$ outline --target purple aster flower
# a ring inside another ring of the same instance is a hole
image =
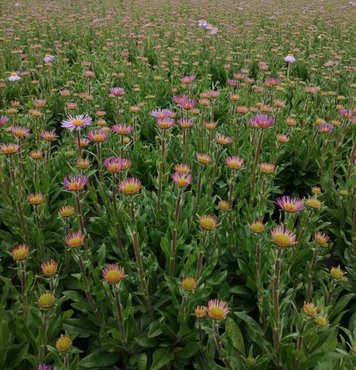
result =
[[[325,123],[323,123],[319,125],[319,131],[323,133],[332,133],[334,126],[331,124]]]
[[[161,110],[159,109],[151,112],[151,116],[157,119],[162,119],[167,117],[170,118],[174,117],[174,113],[170,110],[169,109],[165,109]]]
[[[10,76],[9,75],[8,80],[12,82],[16,81],[21,80],[21,77],[16,73],[18,72],[12,72]]]
[[[267,128],[271,127],[274,123],[274,118],[270,116],[262,114],[257,114],[257,115],[251,118],[249,122],[250,126],[254,128]]]
[[[5,125],[9,120],[9,118],[7,116],[3,115],[4,116],[0,116],[0,126]]]
[[[294,56],[290,54],[288,54],[284,59],[284,61],[288,63],[292,63],[296,62],[296,60]]]
[[[87,184],[88,180],[87,176],[69,176],[64,179],[63,184],[66,190],[71,191],[78,191],[83,190],[85,185]]]
[[[75,130],[79,131],[84,127],[89,125],[92,121],[91,117],[84,115],[77,115],[73,117],[69,115],[67,120],[63,121],[62,122],[61,127],[66,128],[67,128],[71,131]]]
[[[193,74],[194,75],[186,76],[185,76],[180,80],[182,84],[189,84],[193,82],[196,78],[197,77]]]
[[[343,118],[348,119],[352,118],[353,114],[354,114],[353,110],[349,109],[350,110],[346,109],[341,109],[339,112],[339,113]]]
[[[124,88],[118,87],[112,87],[114,88],[110,88],[109,91],[110,95],[117,97],[122,96],[126,93],[125,92]]]
[[[48,54],[43,58],[43,61],[46,63],[51,63],[55,58],[55,56]]]
[[[295,197],[286,196],[282,196],[282,197],[277,198],[276,203],[283,211],[291,213],[295,213],[303,211],[304,207],[304,205],[303,200],[301,200]]]

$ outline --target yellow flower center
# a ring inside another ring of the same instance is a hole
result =
[[[56,349],[60,352],[64,352],[68,351],[72,343],[72,342],[69,336],[67,335],[62,335],[61,337],[57,339],[56,345]]]
[[[69,247],[73,248],[77,248],[81,246],[82,244],[82,238],[78,236],[76,237],[71,238],[68,242]]]
[[[287,212],[293,213],[297,211],[297,210],[296,206],[292,203],[285,203],[283,206],[283,210],[285,210]]]
[[[287,235],[281,234],[277,234],[274,236],[274,240],[277,245],[281,247],[286,247],[291,245],[292,244],[292,240]]]
[[[74,119],[71,123],[73,124],[71,125],[78,127],[82,126],[84,122],[83,121],[82,119]]]
[[[134,194],[138,192],[139,188],[136,184],[129,184],[125,185],[122,189],[122,190],[125,194],[129,194],[130,195]]]
[[[219,307],[211,307],[208,313],[211,318],[215,320],[220,320],[224,318],[225,317],[225,313],[223,309]]]
[[[110,270],[112,271],[108,271],[105,276],[105,280],[109,283],[110,283],[114,284],[119,282],[122,278],[120,271],[114,270]]]
[[[14,260],[20,261],[25,259],[28,255],[29,252],[28,251],[26,248],[19,248],[13,251],[13,256]]]
[[[52,306],[53,306],[55,299],[54,295],[51,293],[43,293],[39,298],[37,302],[40,307],[43,308],[49,308]]]
[[[212,230],[216,227],[216,223],[213,219],[207,218],[200,220],[201,227],[206,230]]]
[[[196,287],[196,283],[195,279],[191,278],[186,278],[182,280],[182,286],[184,290],[189,291],[193,291]]]
[[[254,222],[256,223],[252,223],[250,227],[252,231],[256,233],[260,233],[264,231],[264,225],[260,222]]]

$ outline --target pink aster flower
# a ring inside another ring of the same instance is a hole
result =
[[[51,63],[55,58],[55,56],[48,54],[43,58],[43,61],[46,63]]]
[[[322,133],[332,133],[332,132],[334,128],[335,127],[331,124],[325,123],[323,123],[319,125],[319,131]]]
[[[104,130],[100,129],[101,130],[93,130],[89,131],[87,135],[90,140],[97,143],[103,142],[107,140],[108,136],[108,132]]]
[[[107,169],[109,171],[113,173],[117,173],[127,169],[131,167],[131,161],[124,158],[112,157],[104,160],[104,165]]]
[[[186,174],[190,172],[191,169],[190,168],[187,164],[179,163],[177,164],[175,164],[174,168],[175,172]]]
[[[194,75],[186,76],[185,76],[180,80],[182,84],[189,84],[193,82],[196,78],[197,77],[193,74]]]
[[[80,131],[83,127],[90,125],[92,121],[91,117],[90,117],[86,115],[77,115],[74,117],[70,115],[69,115],[67,119],[67,120],[61,122],[61,127],[69,129],[72,132],[74,130]]]
[[[296,62],[296,59],[293,55],[289,54],[284,58],[284,61],[288,63],[292,63]]]
[[[274,118],[270,116],[263,114],[258,114],[256,115],[250,119],[249,123],[251,127],[256,128],[267,128],[271,127],[274,123]]]
[[[341,109],[339,112],[339,113],[343,118],[348,119],[352,118],[352,117],[354,114],[353,110],[349,109],[350,110],[346,109]]]
[[[275,244],[280,247],[283,248],[296,244],[296,235],[292,232],[290,230],[286,229],[282,226],[277,226],[272,230],[271,235],[272,239]]]
[[[88,178],[85,176],[69,176],[64,179],[63,184],[66,190],[71,191],[78,191],[83,190],[88,181]]]
[[[112,127],[112,131],[119,135],[127,135],[133,130],[133,126],[122,124],[117,124]]]
[[[115,97],[119,97],[124,95],[125,93],[125,92],[124,88],[118,87],[112,87],[114,88],[110,88],[109,91],[110,95]]]
[[[232,170],[238,170],[242,168],[244,163],[244,159],[241,158],[237,156],[226,157],[226,165]]]
[[[7,116],[3,115],[4,116],[0,116],[0,126],[2,126],[6,124],[9,120],[9,118]]]
[[[164,130],[167,129],[171,128],[175,123],[174,119],[168,117],[164,117],[166,118],[158,119],[157,122],[156,121],[158,127]]]
[[[129,178],[128,178],[120,182],[119,187],[120,191],[126,195],[133,195],[137,194],[140,190],[142,186],[140,181],[136,178],[133,177]]]
[[[214,320],[219,320],[223,319],[229,314],[229,310],[227,304],[223,301],[215,299],[211,299],[208,303],[207,310],[208,316]]]
[[[189,128],[192,127],[193,123],[190,119],[186,118],[183,118],[178,121],[179,126],[183,129]]]
[[[21,80],[20,74],[19,76],[17,72],[12,72],[10,76],[7,79],[12,82],[18,81]]]
[[[192,181],[192,176],[189,174],[185,173],[175,172],[172,176],[172,178],[175,184],[179,187],[187,187]]]
[[[295,197],[286,196],[282,196],[282,197],[277,198],[276,203],[283,211],[291,213],[295,213],[303,211],[304,207],[304,205],[303,200],[301,200]]]
[[[157,119],[162,119],[167,117],[170,118],[174,117],[175,113],[168,109],[159,110],[151,111],[151,116]]]

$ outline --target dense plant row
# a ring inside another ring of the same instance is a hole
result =
[[[29,0],[0,4],[0,98],[0,261],[0,369],[9,369],[223,369],[354,369],[356,358],[356,315],[355,311],[356,275],[356,158],[355,59],[353,55],[355,28],[349,17],[354,5],[327,0],[287,2],[181,1],[70,1],[44,2]]]

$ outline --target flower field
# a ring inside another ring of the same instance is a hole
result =
[[[0,12],[0,370],[108,369],[119,370],[249,370],[352,370],[356,368],[356,118],[355,97],[356,3],[333,0],[257,0],[253,1],[233,0],[76,0],[2,0]]]

